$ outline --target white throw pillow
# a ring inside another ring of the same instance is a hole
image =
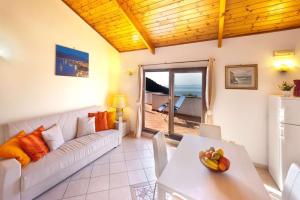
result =
[[[47,130],[42,132],[42,136],[44,140],[47,144],[50,149],[50,151],[56,150],[58,148],[63,144],[64,144],[64,140],[61,129],[57,124]]]
[[[78,137],[84,136],[89,134],[97,132],[95,130],[95,117],[81,117],[83,118],[78,118],[77,136]]]

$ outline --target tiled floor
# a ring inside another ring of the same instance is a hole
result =
[[[153,185],[156,179],[155,175],[154,166],[153,151],[151,139],[143,137],[139,139],[133,139],[127,137],[123,139],[123,144],[107,153],[95,161],[78,172],[56,186],[37,198],[37,200],[116,200],[132,200],[130,186],[134,185],[145,184]],[[258,170],[263,180],[269,185],[273,184],[272,180],[266,170]],[[172,146],[168,146],[168,153],[171,157],[176,148]]]
[[[141,183],[153,183],[155,180],[153,152],[151,140],[146,138],[136,139],[125,138],[120,146],[107,153],[69,178],[37,198],[39,200],[59,200],[63,199],[74,200],[121,200],[131,199],[130,185],[133,185]]]

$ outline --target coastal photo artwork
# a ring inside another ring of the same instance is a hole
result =
[[[258,87],[258,77],[257,64],[253,64],[249,65],[235,65],[225,66],[225,88],[228,89],[251,89],[256,90]]]
[[[65,76],[84,77],[88,77],[89,73],[89,55],[88,53],[69,48],[60,45],[56,45],[56,66],[55,73],[56,75]]]

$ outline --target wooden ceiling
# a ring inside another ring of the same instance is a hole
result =
[[[218,46],[221,47],[222,43],[222,38],[226,38],[282,30],[296,28],[300,27],[300,0],[63,0],[67,5],[120,52],[123,52],[148,48],[153,54],[155,51],[155,47],[159,47],[173,45],[218,39]]]

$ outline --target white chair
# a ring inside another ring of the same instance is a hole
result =
[[[167,148],[166,146],[165,137],[163,133],[158,132],[153,138],[153,146],[155,165],[155,173],[158,179],[165,167],[168,162]]]
[[[290,166],[290,167],[286,178],[284,184],[282,195],[282,200],[300,200],[300,167],[294,163]]]
[[[155,165],[155,172],[157,179],[159,178],[168,162],[168,157],[166,144],[165,135],[162,133],[158,132],[153,138],[153,146]],[[162,196],[167,195],[166,198],[166,199],[171,200],[184,200],[186,199],[177,194],[165,194]],[[153,194],[153,200],[154,200],[156,188],[157,186],[155,183],[155,186]]]
[[[217,139],[221,140],[221,127],[219,126],[213,125],[202,123],[200,125],[200,136],[207,137],[215,139]]]
[[[166,146],[165,137],[163,133],[158,132],[153,138],[153,146],[155,165],[155,172],[157,179],[159,178],[168,162],[167,148]],[[153,199],[154,199],[156,187],[156,183],[155,186],[153,194]]]

